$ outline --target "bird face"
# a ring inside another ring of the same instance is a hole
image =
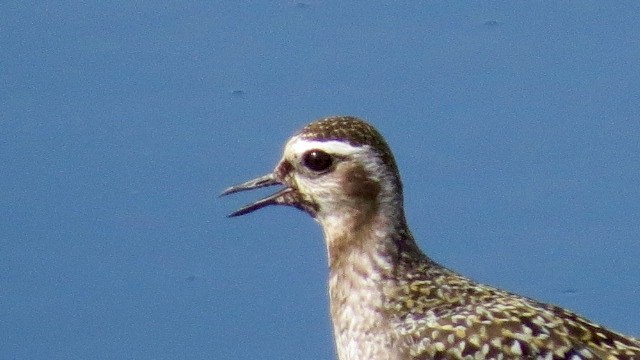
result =
[[[269,205],[287,205],[299,208],[316,218],[322,219],[330,215],[349,214],[369,212],[375,206],[381,187],[380,171],[381,161],[369,145],[355,146],[345,142],[333,140],[325,141],[309,139],[302,136],[293,136],[285,147],[283,157],[272,173],[229,188],[223,194],[227,194],[279,184],[285,186],[281,191],[246,206],[230,215],[233,216],[243,215]]]
[[[340,117],[324,119],[310,124],[295,135],[287,142],[282,158],[272,173],[226,189],[222,195],[274,185],[284,185],[283,189],[272,195],[245,206],[229,216],[243,215],[269,205],[286,205],[298,208],[308,213],[327,227],[339,223],[343,226],[353,227],[363,223],[377,212],[382,202],[394,202],[401,192],[395,164],[386,144],[378,133],[369,125],[355,118]],[[333,134],[333,128],[341,130]],[[345,133],[345,128],[353,130]]]

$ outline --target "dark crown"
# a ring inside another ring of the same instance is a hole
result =
[[[317,120],[307,125],[296,134],[305,139],[321,141],[344,141],[353,146],[362,146],[369,145],[389,168],[389,170],[399,178],[397,165],[390,149],[383,137],[373,126],[362,120],[356,117],[350,116],[332,116]]]

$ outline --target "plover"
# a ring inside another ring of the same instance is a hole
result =
[[[226,189],[222,195],[274,185],[283,185],[282,190],[242,208],[229,216],[243,215],[270,205],[288,205],[303,210],[321,224],[324,233],[328,256],[330,309],[338,358],[342,360],[457,359],[608,359],[640,359],[640,340],[609,330],[565,309],[477,283],[434,262],[419,249],[407,225],[403,207],[403,190],[396,163],[388,145],[376,129],[364,121],[354,117],[336,116],[312,122],[290,138],[284,149],[284,155],[272,173]],[[638,317],[637,311],[629,316]]]

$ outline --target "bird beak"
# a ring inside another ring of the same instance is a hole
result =
[[[234,217],[244,215],[270,205],[292,205],[295,198],[295,190],[290,187],[286,187],[274,194],[249,204],[228,215],[230,217]],[[276,178],[275,174],[271,173],[243,183],[232,186],[224,190],[220,196],[223,196],[238,192],[276,185],[284,185],[284,183]]]

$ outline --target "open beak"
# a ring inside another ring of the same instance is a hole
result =
[[[244,215],[270,205],[294,205],[294,200],[297,198],[295,190],[289,187],[286,187],[274,194],[249,204],[228,215],[230,217],[234,217]],[[276,185],[284,185],[281,181],[276,178],[275,174],[271,173],[246,182],[229,187],[222,192],[220,196],[223,196],[234,193],[249,190]]]

